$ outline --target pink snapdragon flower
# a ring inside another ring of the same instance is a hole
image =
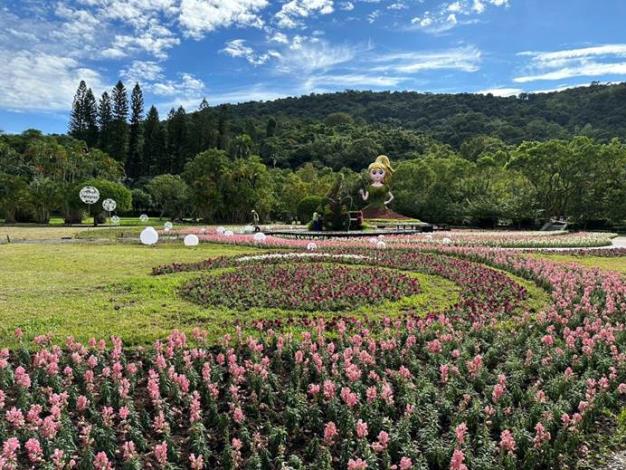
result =
[[[501,432],[500,439],[500,445],[501,449],[509,453],[509,454],[513,454],[516,450],[516,443],[512,434],[510,430],[506,429]]]
[[[359,419],[356,424],[356,433],[359,438],[366,438],[368,434],[368,427],[367,423]]]
[[[324,441],[326,445],[331,446],[333,443],[334,439],[337,435],[338,433],[337,428],[334,422],[330,422],[326,423],[324,427]]]
[[[455,449],[452,456],[450,463],[450,470],[468,470],[468,467],[464,463],[465,457],[463,451],[459,450],[460,449]]]

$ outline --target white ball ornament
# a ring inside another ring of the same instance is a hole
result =
[[[184,245],[188,247],[193,247],[198,246],[199,242],[199,237],[194,234],[189,234],[184,237]]]
[[[317,244],[313,242],[309,242],[307,246],[307,250],[310,251],[314,251],[318,249]]]
[[[144,213],[142,214],[141,214],[139,218],[142,223],[144,223],[148,222],[149,218],[150,217],[146,214]]]
[[[255,232],[254,238],[253,236],[255,242],[258,243],[264,243],[266,240],[267,236],[262,232],[257,232],[256,234]]]
[[[119,225],[121,221],[119,216],[115,215],[111,217],[111,220],[112,224],[117,225]]]
[[[173,227],[173,223],[168,221],[169,222],[165,222],[164,226],[164,230],[167,232],[169,232]]]
[[[148,246],[153,245],[157,243],[159,237],[157,231],[152,227],[147,227],[140,233],[140,239],[141,243]]]

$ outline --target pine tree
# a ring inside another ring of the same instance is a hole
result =
[[[71,115],[70,116],[69,129],[68,133],[73,137],[80,140],[85,140],[86,131],[87,127],[85,121],[85,114],[84,109],[85,97],[87,93],[87,87],[85,81],[81,80],[73,100]]]
[[[181,105],[177,110],[171,109],[168,119],[168,147],[171,165],[171,172],[175,174],[181,173],[190,154],[189,149],[189,140],[187,118],[186,111]]]
[[[85,132],[85,141],[89,147],[93,147],[97,145],[98,141],[98,113],[96,99],[90,87],[86,93],[84,98],[83,105],[84,120],[86,129]]]
[[[169,163],[167,157],[165,137],[165,133],[159,117],[159,113],[154,105],[149,110],[144,125],[144,140],[142,164],[142,175],[151,176],[168,173],[170,169]]]
[[[144,108],[143,92],[137,82],[131,94],[131,111],[130,128],[128,148],[128,155],[126,163],[126,167],[127,175],[132,178],[137,178],[143,175],[144,168],[142,161],[143,153],[142,149],[143,145],[143,134],[142,123]]]
[[[203,99],[199,107],[197,112],[192,114],[192,120],[190,124],[190,151],[193,156],[208,149],[216,146],[217,139],[213,116],[211,109],[206,99]]]
[[[128,126],[127,121],[129,109],[126,88],[122,82],[118,81],[112,92],[113,110],[113,116],[110,155],[120,162],[125,162],[128,151]]]
[[[105,91],[102,95],[98,107],[98,116],[99,136],[98,147],[106,153],[110,153],[112,142],[112,129],[113,117],[111,100],[109,94]]]

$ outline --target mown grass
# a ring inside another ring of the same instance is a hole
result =
[[[284,318],[302,315],[327,316],[324,312],[307,313],[269,309],[253,309],[243,312],[222,308],[205,308],[179,297],[178,290],[182,284],[200,273],[181,273],[163,276],[150,276],[153,266],[175,262],[193,262],[216,256],[259,252],[255,248],[203,244],[195,248],[187,248],[178,243],[163,243],[154,248],[125,243],[80,243],[10,244],[0,245],[0,347],[15,346],[14,329],[22,327],[28,340],[36,335],[51,333],[57,342],[62,342],[68,335],[83,341],[91,337],[121,336],[128,345],[144,345],[164,337],[174,328],[190,331],[197,326],[207,329],[212,340],[232,330],[232,322]],[[410,272],[419,280],[422,291],[419,295],[405,298],[399,301],[360,307],[345,314],[365,318],[379,318],[411,311],[419,314],[442,310],[458,301],[460,287],[440,277]],[[529,298],[524,307],[536,312],[547,303],[547,294],[531,282],[511,276],[529,290]],[[29,228],[28,239],[48,238],[47,228]],[[104,228],[100,230],[129,230],[128,228],[110,229]]]
[[[213,256],[249,253],[253,248],[228,247],[205,244],[195,248],[186,248],[179,244],[164,244],[154,247],[120,244],[9,244],[0,247],[0,346],[14,345],[13,332],[18,326],[25,331],[27,338],[50,332],[60,340],[70,335],[83,340],[92,336],[103,337],[118,335],[133,344],[144,344],[168,334],[171,329],[191,324],[194,316],[207,316],[198,308],[174,295],[177,284],[177,276],[157,278],[150,276],[152,266],[178,261],[183,262],[197,261]]]
[[[532,254],[531,256],[550,260],[561,263],[573,263],[590,268],[597,268],[602,270],[618,272],[626,274],[626,257],[613,257],[591,256],[579,256],[563,254]]]

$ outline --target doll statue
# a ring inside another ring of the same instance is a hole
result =
[[[388,157],[384,155],[379,155],[376,160],[368,166],[368,172],[371,182],[366,190],[360,189],[359,193],[364,201],[369,203],[363,210],[363,215],[365,219],[402,219],[407,218],[388,209],[387,205],[393,201],[394,197],[390,190],[390,183],[391,177],[394,171]]]

